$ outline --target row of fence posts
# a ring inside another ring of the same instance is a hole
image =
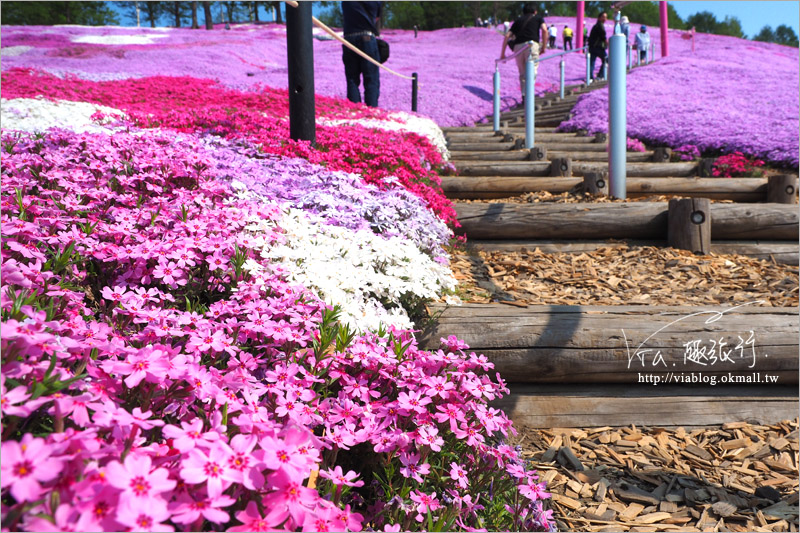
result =
[[[608,153],[609,157],[609,191],[612,197],[626,199],[627,131],[626,74],[631,65],[630,49],[626,36],[619,31],[619,11],[614,35],[609,40],[609,51],[608,60],[604,65],[603,79],[607,78],[605,69],[608,69],[609,97]],[[525,150],[533,149],[535,142],[535,63],[543,60],[533,58],[528,47],[524,53],[529,53],[528,59],[525,64],[524,84]],[[496,60],[493,78],[493,130],[497,132],[501,130],[500,119],[500,77],[499,66],[500,60]],[[587,46],[570,52],[586,51],[586,85],[591,84],[591,58]],[[560,86],[559,95],[562,100],[565,95],[565,62],[563,57],[560,61]],[[650,58],[652,60],[653,48],[651,43]],[[558,56],[550,56],[544,59],[550,59]]]

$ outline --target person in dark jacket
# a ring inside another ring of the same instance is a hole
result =
[[[379,57],[378,47],[376,38],[379,34],[378,24],[382,13],[383,2],[372,2],[342,1],[344,38],[367,55],[378,61]],[[369,106],[377,108],[380,90],[379,67],[343,45],[343,60],[347,85],[347,98],[352,102],[361,103],[360,84],[363,75],[364,95],[364,102]]]
[[[588,44],[589,48],[591,69],[590,70],[590,78],[594,80],[594,67],[597,58],[601,58],[601,63],[598,75],[602,73],[604,69],[606,61],[606,51],[608,44],[605,27],[604,25],[607,19],[607,15],[605,12],[600,14],[595,25],[593,26],[588,38]]]

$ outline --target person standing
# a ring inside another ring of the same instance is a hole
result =
[[[590,56],[590,79],[594,79],[594,66],[598,57],[601,61],[600,70],[598,70],[598,74],[602,73],[604,69],[606,61],[606,50],[608,45],[605,27],[605,23],[607,19],[607,15],[604,11],[598,18],[596,23],[589,34],[588,41]]]
[[[378,61],[379,55],[376,37],[379,35],[378,23],[382,14],[383,2],[363,1],[346,1],[342,3],[343,19],[343,37],[350,43],[370,57]],[[360,84],[363,76],[364,94],[364,104],[377,108],[380,90],[379,67],[343,45],[343,60],[347,85],[347,98],[352,102],[361,103]]]
[[[538,58],[539,54],[546,51],[548,38],[547,26],[543,18],[538,15],[538,6],[533,3],[526,3],[523,8],[523,15],[515,21],[508,32],[506,32],[501,51],[501,59],[505,58],[506,47],[513,38],[514,44],[512,51],[516,52],[527,46],[528,41],[532,41],[530,55],[534,61]],[[525,65],[529,54],[521,53],[515,57],[519,73],[520,87],[523,97],[525,93]],[[534,75],[538,69],[538,63],[534,63]]]
[[[634,46],[638,50],[639,54],[639,60],[640,64],[646,62],[647,57],[647,53],[649,49],[650,45],[650,36],[645,25],[640,26],[640,32],[636,34]]]
[[[626,39],[626,45],[630,44],[630,27],[629,20],[627,16],[622,16],[620,21],[620,25],[621,33],[625,35]]]
[[[573,31],[570,27],[565,25],[565,27],[562,33],[563,37],[563,46],[564,50],[572,50],[573,48],[572,37],[573,39]]]
[[[548,47],[555,49],[556,47],[557,31],[557,27],[554,23],[548,27],[549,41]]]

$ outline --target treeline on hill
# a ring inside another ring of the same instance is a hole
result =
[[[512,21],[519,17],[525,2],[497,1],[445,2],[417,1],[393,1],[385,3],[384,28],[411,29],[416,25],[420,30],[433,30],[450,27],[474,26],[477,20]],[[747,38],[743,31],[739,19],[735,17],[726,17],[720,22],[713,13],[706,11],[696,13],[683,20],[670,3],[667,8],[670,28],[687,29],[694,27],[699,32]],[[628,4],[622,8],[622,13],[637,23],[653,26],[660,25],[659,2],[651,1],[637,1]],[[773,31],[770,26],[766,26],[752,39],[798,47],[798,38],[793,29],[786,25],[781,25]],[[577,3],[569,1],[538,1],[540,13],[545,11],[554,16],[576,16]],[[341,10],[338,2],[318,2],[326,10],[318,17],[330,26],[341,27]],[[610,10],[610,2],[586,1],[584,14],[589,18],[596,18],[601,12]]]
[[[121,15],[139,22],[143,26],[205,27],[211,30],[213,23],[240,22],[259,22],[261,17],[268,13],[267,20],[282,21],[280,1],[199,1],[130,1],[108,2],[78,1],[3,1],[0,16],[3,25],[45,25],[62,24],[107,25],[119,24]],[[454,2],[418,1],[391,1],[385,3],[384,28],[433,30],[450,27],[473,26],[477,20],[512,21],[521,14],[524,1],[476,1]],[[719,20],[709,11],[698,12],[683,20],[674,9],[672,5],[668,4],[670,28],[687,29],[694,27],[699,32],[747,38],[737,17],[729,17]],[[627,4],[622,10],[632,21],[652,26],[660,24],[658,1],[638,1]],[[790,26],[782,24],[773,29],[767,24],[752,39],[798,47],[798,36]],[[322,9],[319,18],[328,25],[338,27],[342,24],[340,2],[322,1],[313,3]],[[576,2],[566,1],[539,1],[540,10],[554,16],[576,16]],[[586,1],[584,14],[592,19],[611,7],[609,2]]]
[[[224,1],[220,2],[200,1],[125,1],[105,2],[83,1],[3,1],[0,19],[3,25],[43,25],[66,24],[95,25],[119,25],[121,14],[132,20],[138,20],[142,26],[167,26],[199,28],[203,26],[211,30],[213,23],[240,22],[258,22],[268,13],[268,19],[282,23],[281,7],[282,1]]]

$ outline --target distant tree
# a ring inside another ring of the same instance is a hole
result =
[[[724,20],[718,24],[714,32],[711,33],[722,35],[726,35],[741,38],[746,38],[741,26],[741,23],[737,17],[732,17],[726,16]]]
[[[198,12],[199,2],[195,0],[191,2],[191,7],[192,29],[199,29],[198,16],[197,17]]]
[[[770,42],[775,42],[776,38],[773,30],[770,25],[767,25],[762,28],[758,34],[753,37],[753,41]]]
[[[204,14],[205,24],[206,30],[213,30],[213,18],[211,6],[211,1],[202,1]]]
[[[632,2],[622,8],[621,13],[628,17],[632,23],[636,23],[654,27],[660,27],[660,16],[659,3],[651,1],[639,1]],[[686,24],[674,9],[671,3],[668,3],[668,24],[670,28],[677,29],[682,29],[686,27]],[[609,13],[610,18],[614,13]]]
[[[785,24],[781,24],[776,28],[775,33],[775,42],[779,44],[796,47],[800,45],[797,35],[792,28]]]
[[[174,27],[181,27],[183,19],[187,18],[192,5],[188,2],[172,1],[168,7],[169,9],[169,13],[174,23]]]
[[[281,6],[282,2],[278,1],[274,1],[270,2],[274,10],[275,10],[276,16],[275,22],[279,24],[283,23],[282,19]]]
[[[341,28],[343,24],[343,17],[340,2],[332,2],[327,1],[323,2],[319,2],[320,6],[325,10],[319,13],[319,20],[330,27]]]
[[[252,2],[252,6],[253,4],[254,18],[255,22],[260,22],[259,15],[259,2],[255,1]]]
[[[426,14],[423,6],[421,2],[394,2],[390,4],[384,4],[384,26],[390,28],[411,29],[416,25],[422,29],[425,25]]]
[[[53,25],[57,24],[102,25],[116,25],[120,22],[113,10],[104,2],[78,1],[31,2],[25,1],[3,1],[0,13],[0,22],[4,25]]]
[[[706,33],[716,33],[717,27],[719,23],[714,14],[708,11],[702,11],[689,16],[686,20],[686,27],[695,27],[697,32]]]

